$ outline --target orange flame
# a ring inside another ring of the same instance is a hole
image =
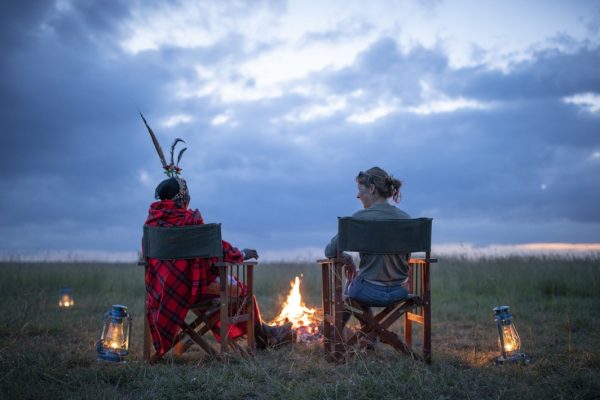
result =
[[[318,311],[314,308],[309,308],[305,306],[300,293],[300,278],[296,276],[295,280],[290,282],[291,288],[290,292],[279,315],[271,322],[271,325],[282,325],[291,322],[292,324],[292,328],[296,330],[301,329],[313,333],[317,331],[319,322],[315,314]]]

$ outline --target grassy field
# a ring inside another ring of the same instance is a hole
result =
[[[0,399],[86,398],[145,398],[310,399],[314,398],[509,399],[595,399],[600,398],[600,259],[575,260],[530,258],[480,260],[445,259],[433,266],[433,364],[428,366],[395,354],[380,344],[375,351],[356,353],[347,364],[337,365],[324,362],[320,346],[299,344],[276,350],[261,351],[252,361],[233,360],[225,364],[204,359],[200,350],[181,360],[168,359],[160,365],[148,366],[141,361],[143,318],[143,268],[133,265],[61,264],[0,264]],[[320,271],[316,264],[260,264],[257,270],[256,291],[265,319],[274,317],[287,294],[290,280],[303,272],[302,293],[308,306],[320,305]],[[113,304],[126,304],[133,315],[132,352],[126,365],[113,365],[96,361],[94,344],[98,337],[102,314]],[[498,354],[492,308],[502,304],[510,305],[523,343],[522,348],[532,358],[529,366],[496,367],[490,360]],[[60,311],[57,306],[59,288],[64,285],[72,287],[77,305],[74,310]]]

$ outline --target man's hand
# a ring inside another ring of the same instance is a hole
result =
[[[260,257],[255,249],[247,249],[247,248],[242,250],[243,256],[244,256],[244,260],[253,259],[251,258],[257,259]]]

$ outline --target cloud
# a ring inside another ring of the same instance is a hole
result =
[[[162,123],[162,126],[166,128],[172,128],[177,126],[177,125],[190,123],[192,121],[192,117],[190,115],[184,114],[176,114],[171,116],[164,119]]]
[[[217,115],[211,120],[211,124],[215,126],[222,125],[231,121],[231,116],[226,113],[222,113],[222,114]]]
[[[478,109],[482,110],[490,107],[476,100],[471,100],[460,97],[453,99],[433,100],[415,107],[408,108],[408,111],[417,114],[428,115],[428,114],[453,112],[466,109]]]
[[[563,98],[564,103],[573,104],[580,107],[584,111],[591,113],[596,113],[600,112],[600,95],[593,93],[584,93]]]
[[[451,37],[427,31],[417,40],[416,27],[403,25],[407,18],[382,13],[382,4],[366,7],[351,1],[343,9],[331,2],[320,8],[266,1],[252,6],[241,3],[144,3],[144,7],[123,2],[101,5],[66,2],[28,8],[2,4],[4,25],[0,24],[3,73],[0,77],[0,178],[5,190],[0,206],[9,211],[0,215],[0,250],[51,250],[130,251],[138,248],[141,229],[156,184],[165,177],[137,109],[142,110],[165,149],[177,136],[184,139],[188,148],[181,164],[192,194],[192,206],[200,208],[207,221],[223,222],[226,239],[239,246],[253,246],[276,253],[284,249],[321,247],[336,230],[336,217],[358,210],[354,177],[358,171],[378,164],[404,181],[401,206],[414,216],[434,216],[435,243],[460,242],[484,245],[495,243],[595,241],[600,231],[598,174],[600,146],[598,108],[600,50],[592,31],[586,42],[575,29],[561,39],[521,47],[526,57],[513,57],[501,70],[491,63],[495,49],[476,42],[472,61],[457,64]],[[444,3],[399,4],[402,10],[413,10],[415,21],[431,15],[433,26],[448,16]]]
[[[343,96],[338,96],[328,95],[316,102],[314,102],[306,106],[301,107],[292,111],[283,117],[284,121],[295,122],[306,122],[318,119],[329,117],[343,110],[347,107],[347,99]]]
[[[371,123],[375,121],[388,115],[396,110],[395,106],[380,103],[375,106],[371,108],[348,116],[347,121],[354,123],[360,124],[364,124]]]
[[[146,51],[156,51],[166,47],[194,48],[212,46],[232,33],[259,33],[263,26],[269,27],[273,22],[275,17],[270,11],[276,10],[265,1],[257,1],[250,4],[240,3],[228,4],[218,1],[207,1],[202,3],[188,2],[159,2],[146,7],[138,7],[133,16],[125,21],[125,29],[127,33],[119,43],[125,51],[135,54]],[[238,24],[241,18],[246,19],[247,24]]]

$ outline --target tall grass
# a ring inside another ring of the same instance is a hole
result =
[[[262,351],[251,361],[233,359],[226,363],[210,361],[198,350],[179,360],[169,358],[161,365],[147,366],[141,360],[144,291],[142,267],[126,264],[0,263],[0,398],[226,398],[230,399],[267,398],[408,398],[427,399],[458,398],[600,398],[600,320],[597,315],[600,304],[600,261],[594,258],[568,261],[552,258],[473,259],[446,259],[433,266],[432,280],[433,328],[433,364],[428,366],[395,354],[383,345],[371,352],[354,352],[347,364],[337,365],[324,362],[320,346],[299,344],[276,350]],[[255,291],[265,319],[274,318],[289,290],[289,281],[303,273],[302,294],[308,306],[319,306],[321,293],[320,272],[317,264],[259,264],[256,270]],[[96,361],[94,351],[103,312],[118,303],[127,305],[134,317],[131,355],[126,365],[112,365]],[[533,359],[529,366],[496,367],[490,360],[498,353],[492,306],[510,304],[526,353]],[[72,287],[77,307],[67,311],[57,309],[60,286]]]

